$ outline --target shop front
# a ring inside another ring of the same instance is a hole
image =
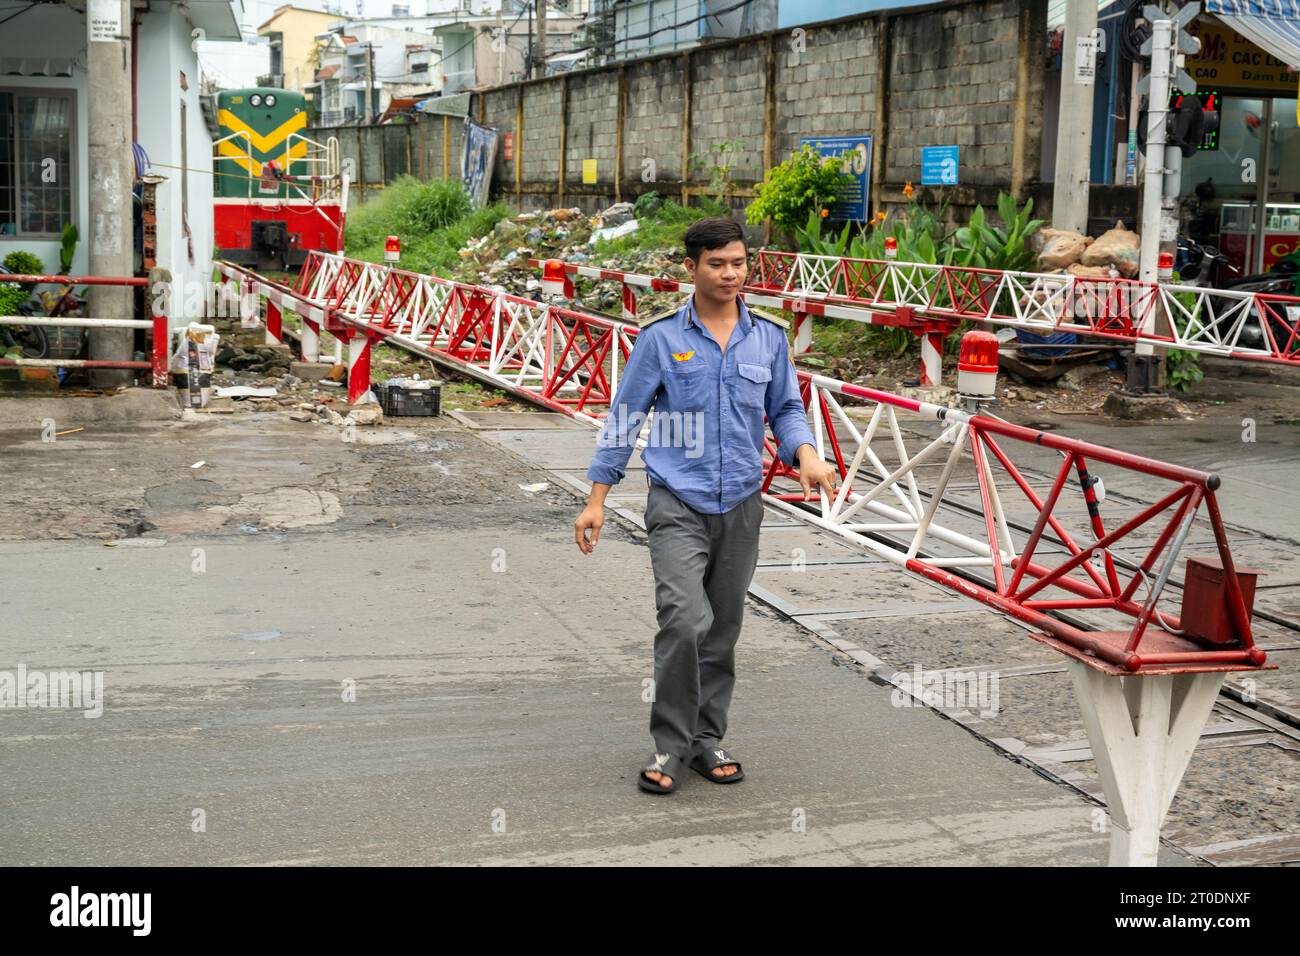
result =
[[[1185,68],[1198,85],[1197,95],[1204,109],[1219,111],[1219,130],[1204,137],[1196,154],[1182,161],[1181,229],[1195,241],[1218,246],[1242,274],[1266,272],[1280,259],[1300,249],[1300,126],[1297,112],[1300,75],[1280,58],[1214,16],[1201,16],[1190,28],[1201,40],[1200,52],[1187,57]]]

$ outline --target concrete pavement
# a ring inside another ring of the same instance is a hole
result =
[[[0,668],[103,670],[104,716],[56,710],[0,709],[0,859],[9,864],[481,863],[1071,865],[1104,863],[1108,836],[1096,830],[1096,805],[1001,755],[958,725],[927,709],[892,706],[893,690],[865,679],[850,661],[767,607],[752,606],[738,650],[739,680],[727,742],[746,764],[747,781],[723,788],[690,773],[680,793],[662,799],[638,792],[633,774],[651,750],[641,683],[650,676],[654,613],[648,554],[641,531],[610,520],[595,555],[582,557],[571,540],[578,500],[555,488],[529,495],[517,486],[549,479],[449,419],[387,431],[383,444],[343,444],[324,427],[254,416],[180,430],[178,423],[88,436],[83,450],[33,448],[30,437],[6,435],[6,462],[55,450],[68,485],[102,486],[109,466],[128,473],[121,488],[85,494],[98,509],[137,497],[141,526],[111,547],[83,535],[55,541],[39,522],[0,545]],[[881,638],[910,632],[906,615],[873,622]],[[104,529],[65,502],[63,528]],[[766,529],[764,561],[776,561],[789,549]],[[205,459],[202,495],[181,470]],[[27,487],[30,510],[50,512]],[[1163,864],[1189,862],[1166,847]]]

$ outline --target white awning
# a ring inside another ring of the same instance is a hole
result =
[[[68,77],[73,76],[73,61],[69,58],[18,58],[0,57],[0,75]]]
[[[1300,0],[1207,0],[1206,12],[1214,14],[1228,26],[1247,38],[1256,45],[1296,69],[1300,69]]]

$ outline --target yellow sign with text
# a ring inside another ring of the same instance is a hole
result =
[[[1287,64],[1228,27],[1200,17],[1187,30],[1201,40],[1201,50],[1196,54],[1186,56],[1185,69],[1202,88],[1237,88],[1284,96],[1294,95],[1297,87],[1296,74],[1289,70]]]

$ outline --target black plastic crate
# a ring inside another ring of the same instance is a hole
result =
[[[377,384],[371,386],[386,417],[431,417],[440,415],[440,385],[434,384],[424,388],[417,388],[389,383]]]

